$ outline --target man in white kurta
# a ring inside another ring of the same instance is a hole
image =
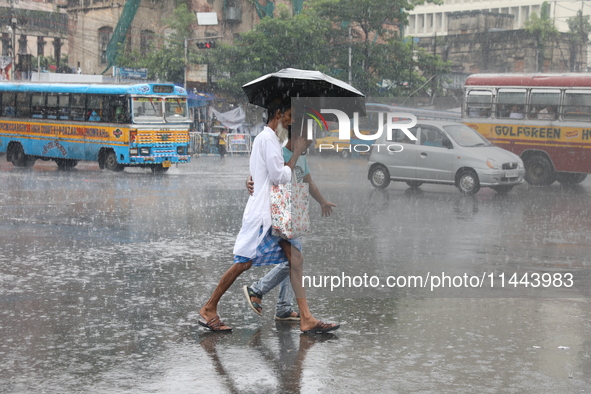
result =
[[[234,255],[248,260],[234,262],[243,262],[254,260],[257,256],[257,248],[261,243],[271,227],[272,223],[270,207],[270,190],[272,185],[284,184],[291,181],[291,167],[284,165],[281,144],[274,130],[267,126],[255,139],[250,159],[250,172],[255,185],[254,193],[249,199],[243,215],[242,226],[237,238],[234,249]],[[272,264],[253,261],[254,266]]]
[[[271,235],[270,189],[272,185],[286,183],[291,180],[291,172],[294,168],[300,155],[307,147],[306,139],[300,138],[293,142],[294,147],[292,156],[288,163],[284,163],[280,142],[278,135],[292,123],[291,109],[288,103],[273,103],[269,108],[269,122],[262,132],[255,139],[251,153],[250,164],[250,172],[255,185],[254,193],[249,199],[243,217],[243,223],[234,248],[234,264],[225,272],[209,300],[199,311],[204,320],[199,320],[199,324],[213,331],[231,331],[230,327],[223,323],[217,313],[217,306],[222,296],[239,276],[253,265],[276,264],[288,260],[290,264],[290,278],[296,294],[301,317],[300,328],[303,332],[326,332],[338,329],[338,325],[324,323],[314,318],[309,310],[302,285],[303,261],[299,245],[292,245],[287,241]]]

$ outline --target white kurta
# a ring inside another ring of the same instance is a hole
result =
[[[285,165],[279,140],[274,131],[266,126],[261,133],[255,138],[251,152],[250,161],[250,173],[254,182],[254,193],[249,198],[243,215],[242,226],[236,240],[233,253],[236,255],[251,258],[256,257],[256,249],[272,225],[271,214],[270,191],[272,185],[283,184],[291,181],[291,169]],[[260,230],[262,225],[262,233]]]

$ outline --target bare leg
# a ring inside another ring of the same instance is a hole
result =
[[[320,322],[313,317],[309,309],[307,302],[305,289],[302,284],[303,266],[303,257],[300,251],[294,247],[287,241],[281,240],[279,244],[284,252],[290,264],[290,278],[293,289],[295,293],[301,318],[300,321],[300,330],[305,331],[313,329]]]
[[[235,263],[224,273],[210,298],[202,308],[200,309],[199,314],[207,321],[217,316],[217,306],[221,298],[234,282],[241,274],[252,266],[252,261],[244,263]],[[229,328],[230,327],[223,325],[221,329]]]

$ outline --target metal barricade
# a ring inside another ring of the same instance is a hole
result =
[[[201,133],[193,132],[191,134],[190,132],[189,147],[189,151],[192,156],[201,152],[201,148],[202,142]]]
[[[219,154],[217,145],[219,133],[190,133],[190,151],[191,155],[204,154]],[[226,134],[227,144],[227,154],[237,154],[241,153],[250,154],[252,142],[250,134]]]
[[[228,153],[234,154],[235,153],[241,153],[250,154],[251,150],[251,136],[248,134],[227,134],[228,146]]]

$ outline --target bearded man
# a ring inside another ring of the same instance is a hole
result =
[[[199,324],[213,331],[231,331],[231,328],[222,322],[217,312],[217,307],[221,298],[238,277],[252,266],[258,266],[283,263],[286,259],[290,265],[290,279],[296,294],[301,317],[300,324],[300,331],[314,333],[331,331],[337,329],[338,325],[324,323],[314,318],[309,310],[302,285],[303,259],[301,252],[301,244],[292,244],[288,241],[271,234],[271,217],[270,190],[272,185],[283,184],[291,181],[291,174],[301,154],[309,145],[303,137],[292,140],[292,156],[288,162],[284,163],[281,144],[288,136],[287,128],[292,122],[291,104],[289,100],[271,102],[268,111],[268,124],[254,140],[250,158],[250,174],[254,182],[254,193],[250,196],[243,215],[242,225],[234,247],[234,264],[225,272],[209,300],[199,311],[204,320],[199,320]]]

